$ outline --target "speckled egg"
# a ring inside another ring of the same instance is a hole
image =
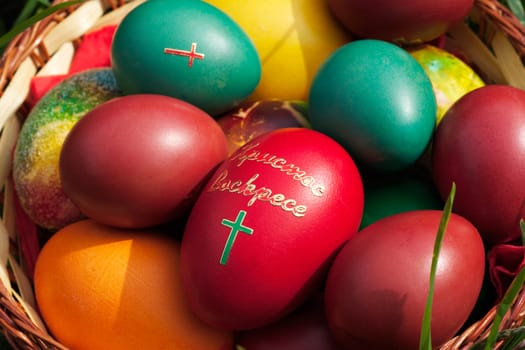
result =
[[[236,22],[219,9],[203,1],[187,0],[157,0],[144,2],[130,12],[118,26],[111,46],[111,61],[118,82],[125,94],[161,94],[177,98],[193,104],[214,116],[225,112],[234,107],[252,93],[259,82],[261,73],[261,63],[255,47],[250,39]]]
[[[467,93],[485,85],[485,84],[478,74],[472,68],[459,58],[448,51],[432,45],[424,45],[408,49],[409,53],[420,63],[431,80],[436,97],[437,107],[437,124],[439,124],[443,116],[453,103]]]
[[[107,68],[100,68],[83,71],[64,80],[48,92],[35,106],[30,113],[22,128],[14,151],[13,166],[13,176],[15,188],[19,198],[21,206],[35,224],[47,229],[57,229],[77,220],[83,216],[79,210],[64,193],[61,185],[58,167],[60,152],[65,139],[71,129],[85,114],[96,106],[121,94],[111,69]]]

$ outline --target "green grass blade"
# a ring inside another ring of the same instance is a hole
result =
[[[60,10],[66,8],[70,6],[84,2],[86,0],[72,0],[49,7],[40,11],[34,15],[29,18],[18,23],[14,25],[12,29],[0,37],[0,47],[2,48],[6,46],[14,37],[35,23]]]
[[[431,265],[430,278],[429,291],[423,318],[419,348],[421,350],[432,350],[431,323],[435,278],[439,255],[446,228],[450,219],[456,188],[455,184],[454,182],[444,208],[437,234],[434,246],[433,256]]]
[[[520,226],[522,237],[522,245],[525,246],[525,222],[522,218],[520,221]]]

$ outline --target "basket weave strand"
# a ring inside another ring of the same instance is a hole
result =
[[[521,57],[525,57],[525,28],[514,14],[506,7],[499,2],[490,0],[476,0],[476,7],[491,21],[493,25],[504,31],[520,56]]]
[[[70,43],[74,49],[81,38],[82,33],[87,32],[90,28],[83,29],[76,37],[70,38],[65,34],[64,39],[52,45],[46,44],[46,40],[57,27],[87,4],[80,4],[61,10],[37,23],[15,37],[10,43],[0,59],[0,127],[3,131],[0,137],[15,137],[7,132],[6,124],[11,118],[26,117],[28,110],[23,100],[27,97],[30,79],[51,64],[54,57],[58,56],[59,48]],[[19,259],[16,233],[9,223],[10,215],[5,212],[0,223],[0,228],[4,226],[9,235],[7,239],[12,246],[9,258],[11,268],[9,272],[12,283],[6,284],[0,277],[0,328],[6,339],[14,349],[41,349],[66,350],[67,348],[52,337],[31,312],[34,307],[30,301],[25,302],[21,296],[33,292],[25,286],[19,268],[15,269],[14,259]],[[478,35],[491,53],[491,27],[501,31],[512,46],[523,64],[525,57],[525,28],[511,11],[496,0],[475,0],[475,6],[473,10],[479,29]],[[496,315],[496,305],[480,319],[438,349],[443,350],[465,350],[487,338]],[[85,3],[99,4],[105,10],[98,18],[94,19],[91,28],[106,22],[113,14],[121,13],[112,20],[117,21],[129,10],[144,0],[90,0]],[[522,286],[519,294],[501,323],[501,330],[512,330],[523,326],[525,319],[525,286]],[[511,83],[505,80],[504,67],[497,67],[497,60],[490,57],[487,67],[493,72],[486,72],[488,76],[495,77],[491,81]],[[19,82],[17,76],[26,66],[30,67]],[[499,349],[504,344],[504,340],[500,340],[494,349]],[[6,197],[4,204],[9,201],[9,191],[4,190]],[[22,96],[16,99],[10,100],[17,93]],[[53,5],[66,1],[55,0]],[[7,263],[0,260],[0,264]]]

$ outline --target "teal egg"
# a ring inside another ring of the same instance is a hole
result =
[[[112,66],[118,83],[125,94],[150,93],[166,95],[184,100],[215,116],[229,110],[248,97],[258,85],[261,74],[261,63],[255,47],[250,39],[237,23],[216,7],[199,0],[156,0],[142,3],[125,16],[116,30],[111,49]]]
[[[378,40],[364,39],[345,44],[333,53],[323,64],[317,72],[312,83],[309,96],[309,113],[313,128],[324,133],[340,142],[360,165],[375,171],[396,171],[404,169],[413,164],[421,157],[428,145],[434,132],[436,119],[436,102],[431,81],[420,64],[405,50],[393,44]]]
[[[391,215],[414,210],[428,210],[430,209],[439,210],[443,209],[444,204],[438,192],[430,178],[416,172],[411,172],[407,173],[403,173],[392,176],[364,181],[364,189],[365,199],[364,210],[360,228],[362,229],[378,220]]]

